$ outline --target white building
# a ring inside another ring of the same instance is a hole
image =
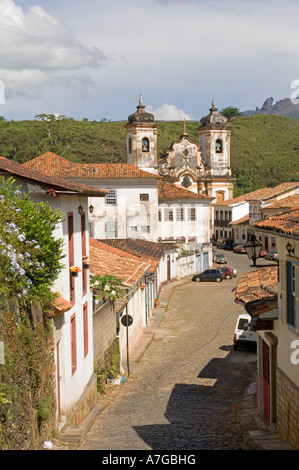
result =
[[[47,201],[53,209],[60,208],[65,215],[64,219],[55,230],[55,236],[63,240],[65,258],[63,258],[64,268],[59,275],[53,287],[53,291],[58,293],[59,297],[55,303],[52,314],[54,333],[55,372],[55,388],[57,404],[57,426],[60,430],[66,423],[78,424],[93,406],[97,396],[96,377],[94,373],[93,354],[92,303],[92,299],[89,284],[89,273],[84,267],[84,262],[89,257],[88,215],[88,196],[104,197],[107,192],[70,182],[54,176],[50,176],[35,170],[29,169],[13,161],[1,158],[0,165],[2,174],[15,177],[17,186],[21,185],[21,190],[29,194],[35,202],[42,202]],[[78,266],[80,270],[77,277],[73,277],[69,267],[74,265]],[[83,404],[81,409],[79,403]]]

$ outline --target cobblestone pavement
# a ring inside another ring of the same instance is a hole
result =
[[[244,311],[234,300],[232,289],[238,283],[237,278],[219,283],[197,283],[189,280],[173,288],[169,304],[149,346],[133,369],[126,383],[118,390],[116,395],[101,412],[79,446],[78,450],[217,450],[234,450],[246,448],[237,423],[238,408],[247,389],[253,380],[256,368],[256,353],[245,350],[233,351],[233,333],[237,316]]]

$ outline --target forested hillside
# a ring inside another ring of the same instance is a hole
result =
[[[53,152],[74,162],[126,162],[126,136],[125,121],[113,122],[90,122],[86,119],[82,121],[77,121],[71,118],[56,120],[53,115],[49,121],[41,118],[31,121],[0,121],[0,156],[22,163],[31,159],[47,151]],[[248,117],[239,117],[229,122],[231,129],[231,164],[233,175],[236,179],[234,196],[266,186],[273,186],[286,181],[299,181],[299,122],[279,115],[255,115]],[[183,122],[158,122],[158,155],[162,154],[183,133]],[[197,140],[197,130],[200,124],[196,122],[187,122],[187,131],[192,139]]]

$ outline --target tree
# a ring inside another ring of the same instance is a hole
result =
[[[228,119],[232,119],[230,118],[241,116],[241,114],[239,108],[231,106],[227,106],[229,107],[223,108],[219,113]]]

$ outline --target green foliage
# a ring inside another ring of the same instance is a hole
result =
[[[106,352],[103,363],[97,359],[95,362],[95,370],[97,377],[97,388],[98,394],[105,394],[105,387],[107,380],[107,378],[111,376],[115,378],[120,372],[120,358],[119,341],[116,339]]]
[[[106,120],[90,122],[86,119],[79,121],[63,116],[59,119],[51,115],[43,115],[32,121],[10,121],[0,120],[0,155],[22,163],[32,159],[47,151],[53,152],[71,161],[81,163],[105,163],[126,162],[126,136],[125,121],[107,122]],[[266,186],[272,186],[287,181],[297,181],[299,177],[298,161],[299,143],[299,122],[279,115],[257,115],[248,117],[236,117],[228,122],[232,130],[231,145],[231,164],[233,175],[236,179],[235,188],[235,196]],[[158,157],[164,154],[166,149],[182,135],[184,126],[182,121],[164,121],[158,123]],[[198,141],[198,128],[201,124],[195,121],[187,121],[187,131],[191,139]]]
[[[52,330],[50,322],[45,321],[44,325],[39,325],[33,330],[26,311],[15,313],[8,309],[1,309],[1,338],[5,346],[5,363],[0,366],[0,449],[8,449],[17,450],[38,448],[41,443],[54,429],[54,421],[49,425],[55,412],[55,402],[53,388],[53,363]]]
[[[112,301],[122,297],[121,280],[114,276],[108,275],[103,276],[95,275],[90,275],[90,284],[94,291],[96,299],[103,300],[108,300]]]
[[[1,265],[0,278],[0,293],[3,299],[9,299],[16,296],[20,299],[20,305],[29,305],[32,301],[37,300],[45,306],[52,300],[53,296],[50,289],[62,268],[62,239],[55,239],[53,232],[57,225],[63,219],[63,214],[58,210],[53,211],[48,203],[34,203],[28,195],[24,194],[16,187],[12,178],[5,181],[3,177],[0,181],[0,261]]]
[[[239,108],[231,106],[224,108],[220,111],[220,114],[227,118],[227,119],[231,119],[235,117],[241,116],[241,114]]]

